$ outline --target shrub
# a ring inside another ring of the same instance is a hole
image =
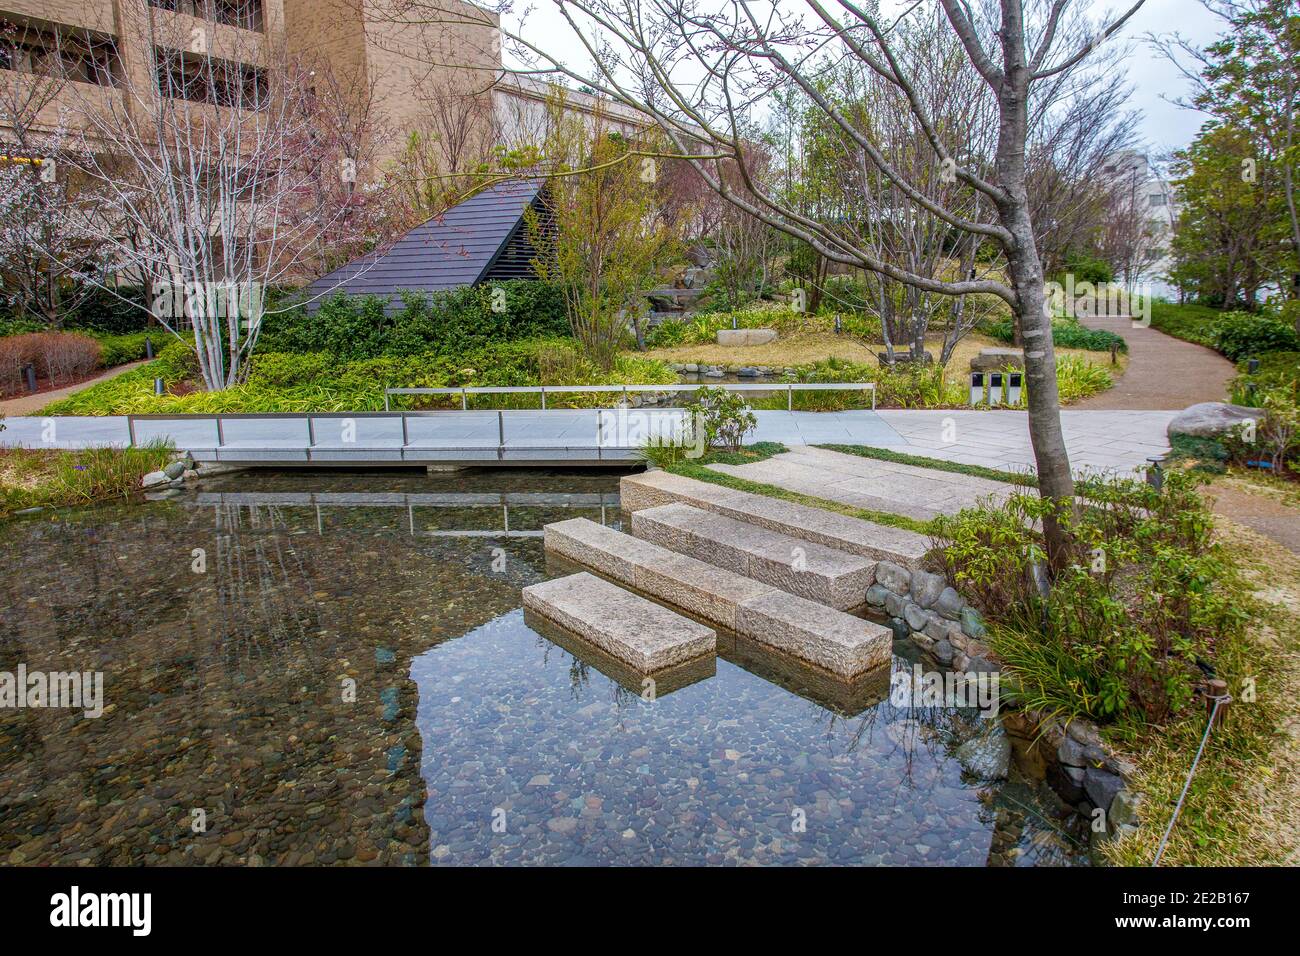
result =
[[[1047,712],[1105,720],[1159,721],[1186,708],[1205,667],[1212,666],[1218,641],[1240,632],[1248,615],[1230,562],[1211,538],[1213,527],[1209,506],[1196,490],[1201,479],[1189,472],[1168,471],[1162,492],[1136,479],[1100,478],[1080,484],[1077,512],[1066,506],[1055,511],[1073,539],[1075,552],[1057,574],[1045,598],[1034,583],[1033,567],[1045,562],[1040,523],[1055,507],[1033,493],[1015,492],[1001,505],[991,505],[936,520],[934,534],[949,575],[989,621],[989,643],[1004,663],[1015,692],[1027,705]]]
[[[1058,347],[1108,352],[1115,345],[1120,352],[1128,352],[1127,343],[1123,337],[1107,330],[1090,329],[1075,321],[1066,320],[1053,322],[1053,342]],[[1008,318],[986,324],[982,330],[991,337],[1007,343],[1014,343],[1014,325],[1011,319]]]
[[[35,366],[38,375],[42,375],[53,384],[67,383],[86,377],[98,366],[100,358],[100,345],[92,338],[81,334],[57,332],[23,333],[0,339],[0,390],[15,391],[22,387],[24,366],[30,364]]]
[[[100,364],[107,369],[146,358],[147,351],[146,340],[152,338],[156,349],[164,339],[170,339],[170,333],[160,331],[154,333],[138,332],[124,334],[98,334],[94,336],[101,345]]]
[[[1214,325],[1210,345],[1233,361],[1248,357],[1279,351],[1292,352],[1300,350],[1300,338],[1293,327],[1274,317],[1240,312],[1231,312],[1222,315]]]
[[[378,297],[351,297],[341,293],[323,302],[313,314],[301,306],[266,316],[258,347],[269,352],[326,352],[345,360],[433,353],[456,354],[493,342],[570,334],[561,290],[555,285],[535,281],[515,280],[487,286],[469,287],[428,294],[404,293],[402,307],[391,315],[385,311],[386,300]]]
[[[1059,396],[1062,403],[1074,402],[1109,389],[1113,384],[1113,379],[1108,369],[1103,365],[1095,364],[1078,355],[1057,356],[1057,375]]]
[[[381,356],[343,363],[327,352],[289,353],[259,352],[254,355],[247,383],[218,392],[191,391],[183,394],[153,395],[152,379],[159,376],[169,388],[194,380],[197,371],[193,353],[184,342],[173,342],[162,351],[157,360],[46,407],[47,414],[112,414],[375,410],[383,409],[385,387],[428,387],[614,384],[673,384],[679,380],[666,364],[639,356],[618,356],[611,372],[603,373],[584,357],[572,339],[541,339],[493,343],[456,355],[433,352],[402,356]],[[450,407],[460,405],[458,396],[393,397],[394,408]],[[548,405],[584,407],[608,401],[608,395],[589,394],[548,396]],[[478,396],[471,400],[478,406],[520,407],[529,401],[528,396]]]
[[[1171,336],[1213,348],[1214,327],[1223,313],[1210,307],[1193,304],[1181,305],[1157,301],[1152,301],[1151,306],[1152,327]]]
[[[740,394],[720,388],[703,387],[696,392],[695,401],[686,407],[694,428],[703,428],[705,449],[719,445],[732,452],[738,452],[743,444],[744,436],[757,426],[757,419]]]

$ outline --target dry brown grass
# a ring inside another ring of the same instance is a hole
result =
[[[715,344],[689,345],[649,350],[644,356],[668,362],[725,365],[752,365],[774,367],[797,366],[825,360],[834,357],[842,360],[875,364],[880,345],[851,336],[815,331],[804,331],[781,337],[766,345],[743,347],[720,347]],[[971,358],[983,348],[1006,346],[988,336],[972,333],[959,342],[947,367],[949,380],[955,381],[964,376]],[[1057,348],[1057,355],[1081,355],[1095,364],[1103,364],[1117,376],[1127,367],[1127,356],[1120,355],[1118,365],[1111,367],[1107,353]],[[938,356],[943,340],[938,336],[927,339],[927,349]]]

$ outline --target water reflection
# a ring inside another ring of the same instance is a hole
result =
[[[987,722],[957,710],[892,708],[881,685],[847,690],[742,642],[721,640],[718,659],[660,680],[654,703],[643,701],[639,681],[579,641],[528,627],[519,608],[519,589],[550,574],[536,533],[545,522],[579,516],[616,523],[616,476],[489,471],[462,476],[241,474],[172,500],[62,514],[0,526],[0,668],[104,671],[107,712],[98,722],[59,709],[0,711],[0,861],[11,863],[183,864],[480,863],[1079,863],[1065,815],[1031,779],[984,785],[963,773],[956,748],[989,730]],[[806,830],[792,830],[796,810],[804,814]],[[503,812],[505,832],[493,830],[495,811]]]

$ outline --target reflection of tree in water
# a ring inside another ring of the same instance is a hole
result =
[[[320,574],[305,562],[278,506],[218,505],[214,507],[217,554],[207,570],[216,576],[217,608],[216,632],[227,665],[293,654],[296,667],[313,661],[314,642],[308,638],[323,628],[319,604],[312,598],[313,582]]]

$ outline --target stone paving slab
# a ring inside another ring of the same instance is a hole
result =
[[[924,535],[793,502],[731,489],[662,471],[652,471],[622,478],[620,484],[621,508],[632,513],[650,507],[677,502],[753,524],[842,552],[875,560],[887,560],[912,568],[917,568],[931,545]]]
[[[523,606],[587,640],[603,651],[647,674],[716,652],[716,631],[586,572],[576,574],[531,585],[523,589]]]
[[[837,674],[856,675],[888,663],[892,654],[892,633],[883,627],[846,614],[818,615],[810,603],[778,591],[773,591],[741,604],[737,610],[736,631],[797,657],[810,659]],[[872,639],[864,639],[864,630],[872,634]]]
[[[678,503],[637,511],[632,516],[632,534],[669,549],[840,610],[851,610],[865,603],[865,591],[875,581],[875,561],[835,550],[772,530]]]
[[[593,643],[558,625],[532,610],[524,608],[524,621],[527,626],[577,659],[599,671],[639,698],[652,688],[646,682],[651,678],[654,699],[661,699],[676,691],[716,676],[717,653],[704,655],[685,662],[654,671],[652,678],[642,669],[626,663],[602,650]]]
[[[633,587],[651,597],[684,610],[690,614],[846,678],[853,678],[889,660],[892,647],[892,632],[879,625],[689,557],[579,518],[545,526],[545,549],[596,570],[609,566],[626,575],[630,569]],[[752,613],[741,611],[752,606]]]
[[[952,514],[988,499],[1001,502],[1012,492],[1013,485],[988,479],[883,461],[812,447],[805,447],[745,465],[712,464],[707,467],[721,473],[856,507],[929,520],[941,514]]]
[[[877,414],[899,437],[893,442],[875,444],[918,455],[1017,472],[1036,472],[1036,467],[1028,433],[1027,412],[1013,410],[881,410]],[[1127,475],[1146,464],[1146,458],[1168,453],[1166,426],[1177,412],[1153,410],[1103,410],[1091,411],[1066,409],[1061,412],[1062,426],[1071,465],[1076,474],[1102,471]]]

